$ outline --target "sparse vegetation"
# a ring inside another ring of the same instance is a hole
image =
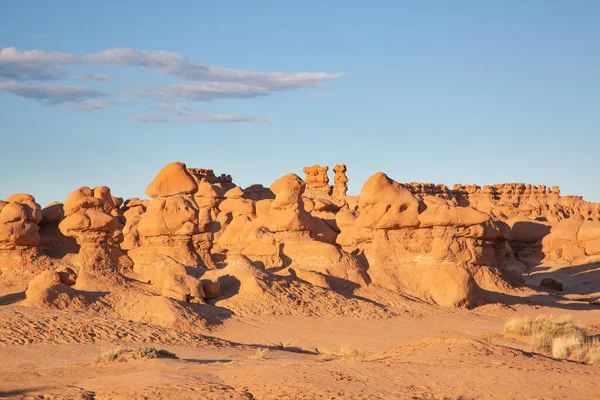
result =
[[[251,359],[262,360],[266,359],[265,358],[265,356],[268,351],[268,349],[266,348],[258,348],[255,353],[250,356]]]
[[[580,336],[561,336],[553,339],[552,346],[552,357],[559,359],[564,359],[568,358],[570,353],[574,350],[582,347],[584,343],[584,339]]]
[[[596,339],[586,338],[586,330],[574,324],[569,316],[541,316],[534,319],[526,318],[511,319],[505,324],[504,331],[505,334],[514,334],[522,336],[532,336],[532,346],[535,351],[551,354],[555,359],[565,359],[592,364],[600,364],[600,339]]]
[[[585,337],[585,330],[574,324],[569,316],[559,316],[552,315],[548,316],[541,316],[534,319],[526,318],[511,319],[505,324],[504,331],[505,334],[514,334],[522,336],[529,336],[544,335],[552,339],[563,336],[574,336]]]
[[[553,338],[546,333],[540,333],[533,336],[532,346],[535,351],[542,352],[549,352],[552,350]]]
[[[366,356],[365,352],[343,345],[341,345],[339,352],[326,352],[320,353],[319,358],[323,361],[331,361],[337,359],[342,359],[348,361],[355,361],[362,362]]]
[[[143,359],[166,358],[172,358],[177,359],[178,357],[173,353],[163,349],[157,349],[145,346],[141,346],[134,349],[113,349],[105,352],[95,359],[95,363],[103,363],[115,361],[128,361],[132,359]]]
[[[117,349],[113,349],[106,351],[99,356],[95,359],[95,363],[104,363],[114,361],[118,359],[120,355],[124,353],[127,350],[119,348]]]

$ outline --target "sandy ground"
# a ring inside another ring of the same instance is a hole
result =
[[[576,296],[593,297],[598,291],[597,266],[575,267],[555,266],[536,270],[527,278],[532,284],[544,277],[558,277],[566,283],[564,296],[549,294],[532,298],[511,299],[504,304],[490,304],[471,310],[450,310],[407,300],[398,305],[399,312],[391,318],[362,319],[345,316],[232,316],[206,335],[175,331],[155,326],[75,312],[34,309],[19,306],[18,295],[5,297],[0,310],[0,398],[31,399],[600,399],[600,366],[557,360],[533,352],[525,340],[503,336],[504,321],[512,317],[568,313],[578,323],[596,334],[600,333],[600,307],[588,304]],[[117,348],[133,348],[142,344],[173,351],[180,359],[158,359],[100,363],[93,362],[99,355]]]

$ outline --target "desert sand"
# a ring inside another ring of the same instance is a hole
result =
[[[348,195],[347,166],[334,165],[331,185],[328,166],[304,167],[305,178],[288,173],[268,186],[238,187],[231,176],[175,162],[162,168],[140,198],[120,199],[107,186],[79,188],[43,208],[28,194],[16,194],[0,202],[0,398],[32,399],[600,399],[600,205],[576,196],[564,196],[556,186],[509,183],[488,186],[398,182],[379,171],[366,180],[359,195]]]

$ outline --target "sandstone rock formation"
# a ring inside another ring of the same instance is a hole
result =
[[[0,276],[7,274],[14,274],[13,270],[17,268],[24,271],[31,270],[31,263],[36,259],[39,254],[39,246],[40,242],[39,229],[38,225],[42,219],[41,208],[35,201],[33,196],[25,194],[16,194],[11,196],[4,201],[0,201]]]
[[[377,173],[368,179],[361,192],[357,211],[342,211],[337,214],[337,223],[341,231],[336,241],[346,251],[356,255],[369,267],[368,272],[373,283],[394,290],[399,290],[449,306],[466,306],[472,304],[474,297],[473,280],[466,266],[489,265],[501,265],[508,251],[509,228],[505,224],[492,220],[489,215],[469,207],[457,207],[448,201],[431,195],[420,200],[411,193],[408,188],[392,180],[383,173]]]
[[[196,168],[187,168],[188,172],[198,181],[205,179],[208,183],[220,186],[225,191],[229,190],[236,186],[233,182],[231,175],[226,174],[222,174],[217,177],[212,169]]]
[[[149,202],[144,202],[137,198],[130,198],[123,203],[122,214],[126,221],[126,222],[123,228],[123,233],[124,239],[121,244],[121,248],[127,250],[140,246],[140,236],[137,228],[142,215],[146,212],[146,206]]]
[[[559,222],[551,228],[550,234],[544,237],[542,241],[542,251],[546,258],[553,260],[561,260],[569,263],[582,262],[588,257],[593,256],[600,256],[600,222],[587,220],[585,221],[579,218],[569,218]]]
[[[334,180],[333,195],[339,198],[345,198],[348,188],[347,184],[348,180],[346,175],[347,169],[346,165],[342,164],[338,164],[333,167],[335,173]]]
[[[430,183],[411,183],[406,185],[413,194],[419,196],[436,196],[450,200],[461,206],[469,206],[489,214],[496,219],[504,221],[514,217],[525,217],[533,220],[537,219],[556,223],[561,220],[573,216],[580,216],[585,219],[600,220],[600,204],[587,202],[579,196],[561,196],[559,186],[534,185],[522,183],[508,183],[484,186],[455,184],[451,189],[444,185],[437,185]]]
[[[140,238],[140,247],[133,248],[130,252],[149,252],[157,254],[164,254],[185,265],[197,265],[201,262],[193,244],[192,237],[199,232],[198,223],[198,206],[193,195],[199,190],[195,179],[189,174],[184,163],[175,162],[168,165],[161,170],[147,188],[145,193],[153,199],[148,203],[146,212],[142,214],[137,227]]]
[[[117,259],[119,255],[118,244],[123,240],[120,221],[110,213],[115,207],[109,188],[103,187],[92,189],[83,187],[70,194],[64,205],[65,218],[59,224],[60,231],[66,236],[75,238],[80,247],[79,252],[73,259],[74,265],[79,268],[78,288],[93,288],[98,281],[102,281],[108,278],[116,278],[118,271]]]
[[[218,241],[219,245],[227,250],[229,254],[242,254],[258,265],[269,268],[291,267],[300,270],[305,269],[327,275],[332,285],[338,290],[352,290],[368,282],[368,277],[357,261],[334,245],[318,239],[325,235],[331,235],[332,231],[327,225],[307,212],[303,203],[303,195],[306,185],[296,174],[288,174],[271,184],[271,190],[276,196],[274,200],[263,200],[256,203],[256,219],[249,216],[239,216],[234,218]]]
[[[303,171],[306,175],[306,194],[311,197],[328,196],[331,192],[331,188],[329,184],[329,179],[327,174],[330,167],[326,166],[321,167],[320,165],[316,164],[312,166],[303,168]]]
[[[29,307],[44,308],[67,309],[82,305],[87,303],[83,297],[78,296],[77,292],[71,288],[75,283],[77,276],[72,269],[65,269],[60,271],[52,270],[44,271],[29,282],[25,293],[26,299],[22,305]]]

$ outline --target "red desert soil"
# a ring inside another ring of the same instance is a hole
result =
[[[208,336],[176,331],[160,327],[89,315],[85,313],[34,309],[11,305],[0,307],[0,395],[4,398],[45,399],[249,399],[372,399],[469,399],[476,398],[587,399],[600,398],[600,366],[558,360],[531,352],[523,342],[502,336],[504,320],[511,317],[569,313],[581,325],[600,322],[600,310],[579,303],[557,302],[554,307],[531,305],[504,307],[485,306],[474,310],[445,310],[417,303],[409,304],[410,310],[389,319],[364,319],[348,317],[265,316],[231,317]],[[158,359],[96,364],[94,360],[103,353],[120,347],[133,348],[142,344],[168,349],[181,359]],[[356,354],[327,357],[331,353],[339,352],[342,346],[356,350]],[[261,344],[269,349],[261,352]]]

